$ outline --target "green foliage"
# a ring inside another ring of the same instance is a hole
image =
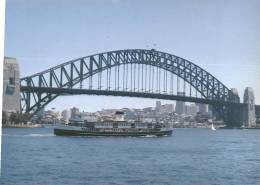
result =
[[[15,124],[19,123],[18,120],[18,118],[17,113],[11,113],[9,119],[9,120],[11,124]]]
[[[25,113],[21,115],[21,122],[25,124],[30,120],[30,114],[29,113]]]
[[[8,123],[8,116],[6,112],[7,111],[2,111],[2,124],[5,125]]]
[[[29,121],[30,117],[29,113],[21,113],[17,112],[15,113],[11,113],[11,114],[9,118],[10,123],[12,124],[16,124],[23,123],[25,124]]]

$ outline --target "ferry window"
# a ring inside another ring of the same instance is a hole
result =
[[[9,77],[9,84],[11,85],[15,85],[14,80],[14,78],[13,77]]]
[[[113,128],[118,128],[118,123],[113,123]]]

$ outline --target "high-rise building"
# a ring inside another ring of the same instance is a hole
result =
[[[186,114],[189,115],[195,116],[197,113],[198,109],[196,105],[197,104],[192,103],[194,104],[186,105]]]
[[[4,66],[3,81],[3,111],[6,111],[7,113],[16,112],[20,112],[20,78],[19,65],[16,60],[15,58],[4,57]]]
[[[213,114],[213,106],[212,105],[208,105],[208,113],[212,118]]]
[[[79,109],[75,107],[74,107],[72,108],[71,109],[71,118],[74,119],[75,119],[79,118],[80,114]]]
[[[208,105],[206,104],[201,104],[199,103],[197,104],[198,108],[198,112],[203,115],[206,115],[208,112]]]
[[[160,112],[166,113],[170,113],[174,112],[174,104],[163,104],[165,105],[161,105],[160,110]]]
[[[156,101],[156,111],[159,111],[161,106],[161,101]]]
[[[176,105],[175,112],[180,115],[185,114],[185,102],[181,101],[176,101]],[[180,96],[185,96],[185,92],[177,92],[177,95]]]
[[[70,110],[63,110],[61,114],[62,120],[67,124],[68,123],[71,116],[71,114]]]
[[[37,114],[37,115],[40,119],[43,118],[45,111],[45,107],[43,107]]]

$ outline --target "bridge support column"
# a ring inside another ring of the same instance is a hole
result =
[[[244,113],[243,115],[244,110],[244,106],[240,106],[232,104],[233,105],[229,105],[226,109],[227,109],[226,113],[227,111],[226,118],[226,125],[229,127],[241,127],[243,125]]]
[[[218,106],[214,105],[213,107],[212,105],[212,110],[213,108],[212,113],[214,115],[212,115],[214,119],[216,119],[218,121],[224,120],[223,107],[222,106]]]
[[[218,120],[223,120],[227,127],[241,127],[243,124],[243,106],[239,106],[232,104],[228,105],[223,106],[223,105],[214,106],[214,117]]]
[[[243,124],[243,106],[232,104],[228,105],[226,108],[227,115],[226,113],[226,122],[227,126],[232,127],[241,127]],[[235,88],[232,88],[231,91],[233,94],[232,102],[239,103],[240,103],[240,98],[238,92],[239,91]]]
[[[246,127],[252,127],[256,126],[256,122],[255,107],[255,101],[253,89],[249,87],[247,87],[244,92],[244,104],[246,104],[243,112],[244,116],[243,125]]]

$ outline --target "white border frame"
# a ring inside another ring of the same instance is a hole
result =
[[[4,52],[4,48],[5,30],[5,0],[0,0],[0,62],[1,60],[0,65],[0,105],[1,103],[0,108],[0,176],[1,174],[1,159],[2,149],[1,151],[2,145],[2,109],[3,85],[3,70]]]

